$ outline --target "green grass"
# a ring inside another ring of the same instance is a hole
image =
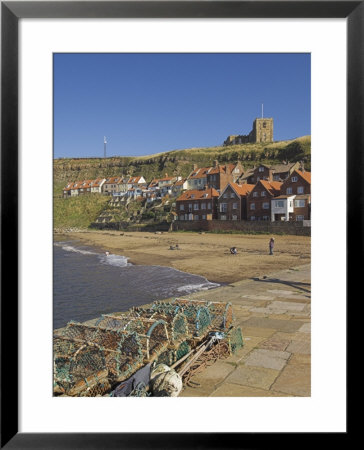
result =
[[[54,198],[54,207],[53,211],[54,221],[54,228],[64,228],[68,227],[83,228],[87,228],[98,216],[103,209],[110,198],[99,194],[89,194],[91,195],[86,195],[68,198],[67,199],[61,198]]]

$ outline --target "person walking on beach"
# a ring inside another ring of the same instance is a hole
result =
[[[273,255],[274,241],[275,241],[273,237],[272,237],[269,242],[269,249],[270,253],[268,254]]]

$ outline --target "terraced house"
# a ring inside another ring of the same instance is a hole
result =
[[[296,221],[307,220],[311,220],[311,173],[303,170],[294,170],[288,179],[282,184],[281,188],[281,192],[283,195],[292,196],[294,197],[294,209],[292,213],[292,219]]]
[[[220,165],[216,159],[213,166],[209,167],[199,168],[195,164],[193,170],[187,179],[187,189],[204,189],[207,187],[211,187],[219,191],[221,191],[229,182],[234,182],[242,175],[244,171],[243,167],[239,161],[235,164]]]
[[[103,192],[106,194],[112,195],[114,193],[118,192],[118,184],[122,178],[123,177],[109,177],[111,178],[107,178],[103,186]]]
[[[217,206],[219,194],[214,188],[208,188],[204,190],[189,190],[183,193],[176,201],[176,208],[177,220],[185,221],[200,220],[210,220],[217,219]]]
[[[219,197],[218,202],[218,220],[247,220],[247,197],[254,187],[254,185],[247,184],[239,185],[235,183],[229,183],[224,189]]]
[[[282,182],[260,180],[254,187],[248,196],[247,201],[247,219],[252,221],[257,220],[271,220],[271,200],[275,197],[280,196],[281,191]]]

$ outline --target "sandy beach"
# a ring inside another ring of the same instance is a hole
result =
[[[197,233],[165,232],[159,234],[147,232],[93,231],[86,230],[77,232],[69,232],[62,235],[56,235],[58,239],[75,239],[86,245],[96,246],[111,253],[126,256],[131,263],[141,265],[157,265],[171,267],[176,269],[205,277],[210,281],[222,283],[231,283],[255,277],[261,277],[269,273],[310,263],[311,243],[311,238],[304,236],[275,236],[274,256],[269,255],[268,244],[270,236],[266,235],[252,235]],[[228,250],[233,246],[237,247],[238,255],[231,255]],[[170,246],[175,246],[177,243],[180,250],[170,250]]]

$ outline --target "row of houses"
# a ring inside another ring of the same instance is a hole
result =
[[[176,201],[176,220],[272,220],[310,220],[311,191],[310,186],[311,182],[310,173],[305,171],[303,164],[298,162],[269,166],[263,164],[245,171],[240,161],[235,164],[228,164],[222,165],[215,161],[212,166],[199,168],[196,164],[187,178],[177,177],[171,177],[167,174],[162,178],[154,178],[148,184],[143,176],[99,178],[92,180],[70,183],[63,190],[64,198],[96,192],[115,197],[124,197],[139,200],[145,198],[148,204],[167,195],[178,197]]]
[[[303,170],[294,169],[284,181],[276,181],[272,179],[259,179],[255,184],[231,182],[227,183],[220,191],[210,186],[200,190],[187,190],[176,199],[176,212],[175,219],[180,221],[203,220],[237,220],[296,221],[311,220],[311,173]],[[267,178],[272,178],[268,172]]]

